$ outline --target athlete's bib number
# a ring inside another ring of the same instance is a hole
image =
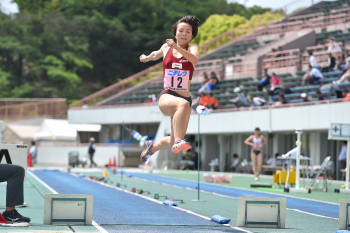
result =
[[[167,69],[165,69],[165,77],[164,75],[165,88],[169,90],[178,91],[188,91],[188,85],[189,75],[189,71],[185,70]]]

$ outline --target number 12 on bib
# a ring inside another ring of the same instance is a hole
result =
[[[185,70],[167,69],[165,69],[164,81],[165,83],[165,88],[169,90],[176,91],[188,91],[189,71]]]

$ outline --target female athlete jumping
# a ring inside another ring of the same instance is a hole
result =
[[[157,151],[164,149],[172,148],[172,153],[177,153],[181,151],[187,151],[190,147],[189,143],[183,140],[186,133],[191,112],[191,107],[192,101],[189,90],[194,68],[199,60],[199,50],[197,45],[189,45],[192,39],[196,37],[198,33],[199,19],[193,16],[185,16],[176,22],[173,26],[173,33],[176,39],[176,43],[171,39],[167,39],[165,44],[157,51],[152,52],[149,56],[143,54],[139,57],[141,62],[145,62],[157,60],[163,57],[163,67],[164,89],[161,93],[158,104],[161,111],[165,116],[171,116],[171,135],[163,138],[160,142],[156,143],[152,141],[147,141],[147,148],[141,154],[141,161],[146,162],[151,155]]]
[[[252,146],[251,154],[251,158],[253,165],[253,172],[255,175],[255,180],[257,181],[259,180],[259,176],[262,166],[262,147],[267,143],[267,139],[262,135],[260,134],[260,130],[259,128],[255,128],[255,134],[250,136],[246,139],[244,143]],[[252,140],[253,143],[249,142]]]

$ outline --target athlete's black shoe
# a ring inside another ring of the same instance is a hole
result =
[[[17,212],[17,210],[14,210],[10,211],[6,211],[2,213],[4,214],[2,214],[5,219],[8,223],[12,223],[27,222],[29,223],[31,220],[30,218],[22,216],[22,215]]]

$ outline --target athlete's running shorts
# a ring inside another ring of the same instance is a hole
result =
[[[182,98],[186,100],[190,105],[191,108],[192,104],[192,98],[190,97],[185,97],[173,91],[169,90],[163,90],[160,94],[159,98],[164,94],[168,94],[173,95],[173,96]]]
[[[252,150],[253,153],[257,156],[262,152],[258,150]]]

